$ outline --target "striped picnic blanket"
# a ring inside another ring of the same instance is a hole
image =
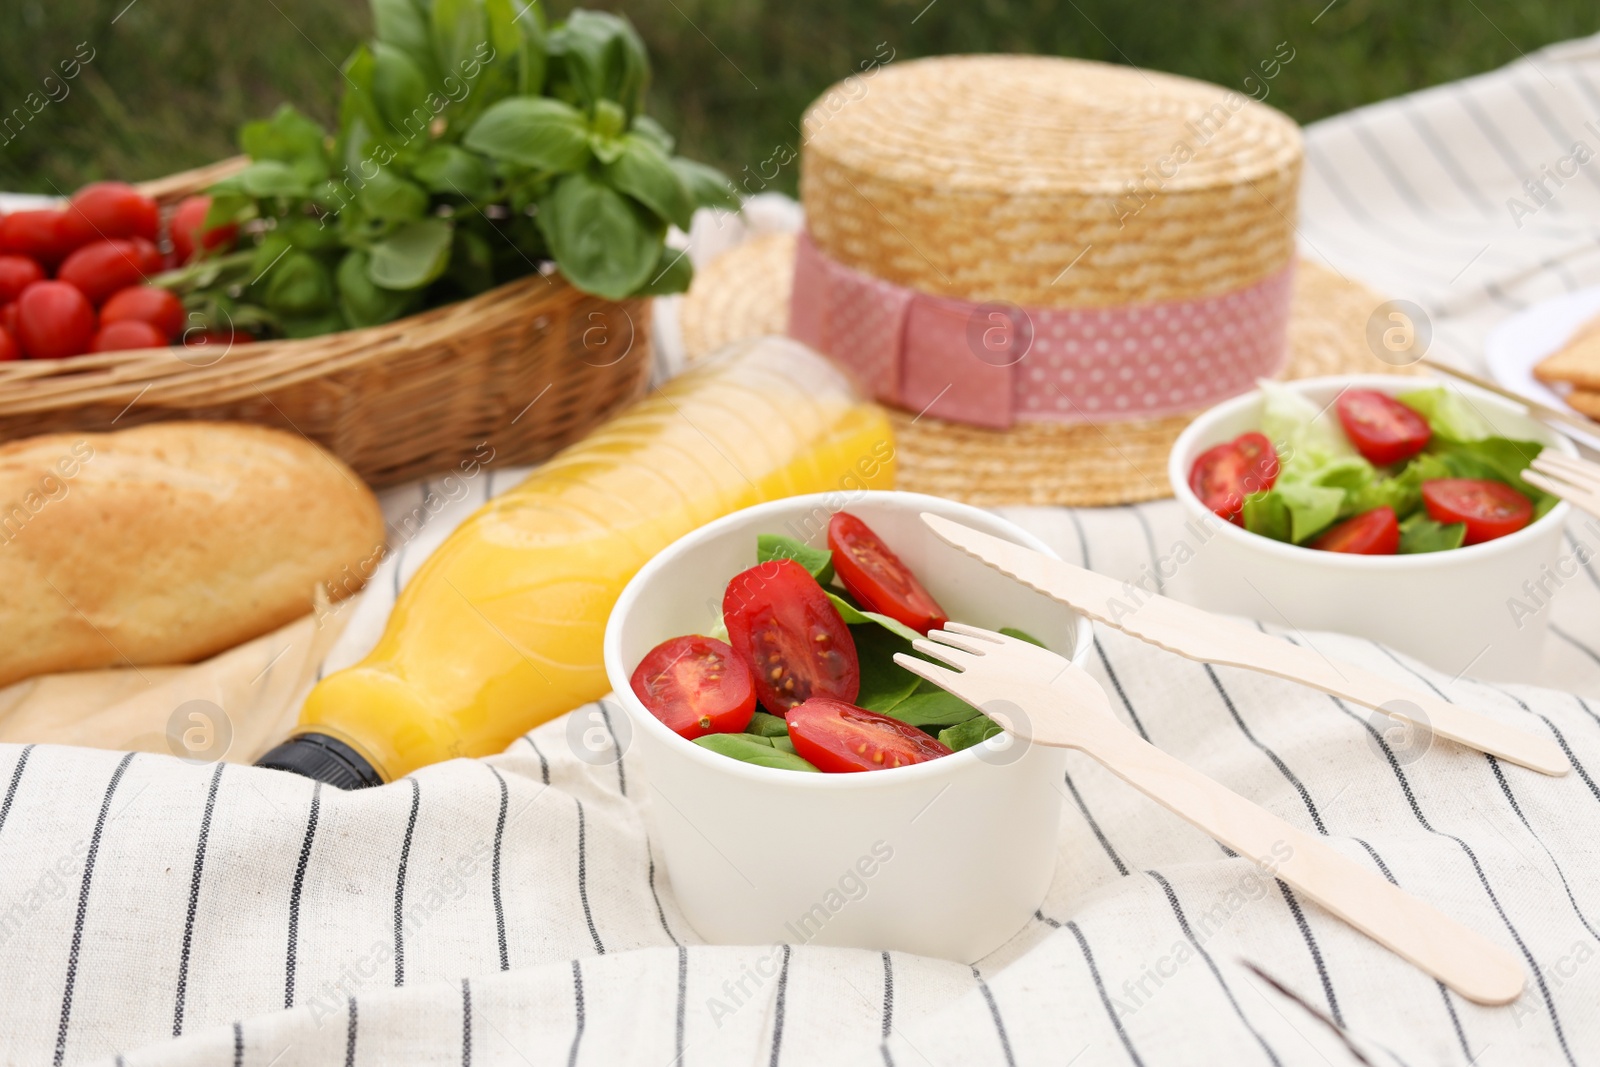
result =
[[[1441,742],[1429,746],[1336,699],[1261,675],[1195,664],[1101,628],[1088,666],[1125,722],[1155,743],[1520,954],[1531,977],[1523,999],[1501,1010],[1470,1005],[1076,754],[1069,754],[1056,879],[1033,921],[976,967],[898,954],[801,945],[705,946],[684,921],[640,819],[652,796],[647,770],[630,754],[600,767],[575,757],[565,718],[541,727],[495,758],[431,766],[382,789],[345,793],[272,771],[84,749],[0,746],[0,1041],[7,1063],[248,1064],[886,1064],[1575,1064],[1600,1059],[1600,863],[1600,576],[1590,564],[1560,591],[1542,689],[1450,678],[1355,637],[1267,630],[1557,739],[1575,772],[1553,780]],[[1309,129],[1303,251],[1429,309],[1439,336],[1468,359],[1485,324],[1538,297],[1600,280],[1591,225],[1600,207],[1600,170],[1581,170],[1527,218],[1505,205],[1577,140],[1600,148],[1600,40],[1540,52],[1502,71],[1344,115]],[[1111,510],[1005,509],[1066,557],[1118,578],[1135,578],[1179,537],[1180,514],[1166,502]],[[375,636],[397,590],[449,529],[486,496],[515,484],[510,471],[484,475],[452,502],[427,483],[385,496],[391,519],[422,509],[430,521],[383,565],[329,667],[356,659]],[[608,726],[621,711],[604,702],[576,713]],[[1574,523],[1573,544],[1600,545],[1595,528]]]

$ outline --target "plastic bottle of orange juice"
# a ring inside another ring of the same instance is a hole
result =
[[[602,662],[602,637],[610,610],[627,581],[657,551],[705,522],[758,502],[801,493],[892,487],[895,464],[891,430],[882,410],[864,400],[829,362],[795,341],[772,336],[730,348],[674,379],[474,513],[445,540],[403,589],[379,643],[362,663],[324,678],[309,694],[293,738],[268,753],[258,764],[302,773],[345,788],[379,784],[441,759],[497,753],[534,726],[608,692]]]

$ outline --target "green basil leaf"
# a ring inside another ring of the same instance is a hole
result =
[[[1433,519],[1425,512],[1420,511],[1400,523],[1400,542],[1398,550],[1399,554],[1413,554],[1457,549],[1463,545],[1466,531],[1465,523],[1442,524]]]
[[[337,310],[306,316],[278,316],[277,325],[286,338],[298,339],[322,336],[347,329],[347,324]]]
[[[453,227],[449,220],[438,218],[428,218],[405,223],[384,239],[373,245],[367,274],[373,283],[387,289],[404,290],[417,289],[437,279],[447,267],[452,246]]]
[[[352,250],[345,255],[335,273],[340,311],[353,328],[382,324],[403,317],[416,302],[417,290],[403,292],[383,288],[373,283],[369,275],[370,255],[364,250]]]
[[[637,292],[642,296],[663,296],[686,292],[689,288],[694,276],[694,268],[686,249],[673,248],[669,245],[663,245],[655,270],[649,282]]]
[[[895,619],[878,613],[861,610],[832,591],[824,590],[844,621],[852,625],[870,622],[875,623],[908,642],[921,639],[923,635]]]
[[[727,736],[733,737],[769,748],[773,748],[773,739],[766,736],[746,732],[738,734],[731,734]]]
[[[391,132],[413,138],[427,130],[434,116],[428,105],[429,89],[425,72],[412,58],[398,48],[379,42],[374,46],[373,91],[378,111]]]
[[[327,252],[340,248],[342,240],[337,227],[324,223],[321,219],[310,217],[298,217],[281,222],[277,229],[289,242],[294,247],[301,250],[316,252]]]
[[[797,755],[761,744],[757,740],[734,734],[709,734],[694,739],[694,743],[715,752],[741,761],[775,769],[816,772],[817,768]]]
[[[559,58],[562,76],[586,106],[591,108],[604,99],[620,103],[629,116],[640,112],[649,77],[648,52],[629,21],[616,15],[579,9],[572,12],[566,22],[549,35],[548,46],[551,55]]]
[[[411,169],[413,177],[430,192],[443,195],[454,195],[473,200],[491,200],[494,193],[494,179],[488,164],[479,156],[454,145],[434,144],[424,151]]]
[[[328,167],[325,144],[326,133],[319,124],[303,115],[288,104],[283,104],[271,118],[247,123],[240,130],[240,147],[254,160],[275,160],[287,164],[309,184],[328,178]]]
[[[420,186],[396,175],[391,168],[380,168],[371,179],[362,185],[357,195],[357,203],[369,218],[395,223],[421,219],[429,209],[429,196]]]
[[[771,745],[776,751],[788,753],[794,755],[798,755],[797,751],[791,739],[786,734],[781,736],[775,736],[770,739]]]
[[[255,197],[277,197],[304,198],[310,194],[311,184],[294,169],[287,164],[274,160],[264,160],[251,164],[239,173],[219,184],[225,186],[231,184],[244,194]]]
[[[648,115],[641,113],[634,118],[630,128],[631,132],[653,142],[665,154],[670,156],[675,147],[675,139],[658,121]]]
[[[476,295],[493,288],[495,281],[493,251],[487,239],[481,234],[458,225],[455,232],[449,269],[446,276],[451,280],[467,295]]]
[[[938,740],[953,751],[960,751],[981,743],[992,737],[1004,732],[1000,726],[986,716],[980,714],[957,725],[941,730],[938,734]]]
[[[429,77],[434,73],[434,49],[430,29],[427,3],[416,0],[370,0],[377,42],[399,50],[407,56]]]
[[[487,53],[489,43],[489,27],[483,0],[432,0],[431,33],[437,67],[445,75],[465,74],[470,65]]]
[[[780,737],[787,737],[788,733],[786,720],[782,717],[758,710],[750,722],[746,727],[744,732],[769,738]]]
[[[285,318],[312,316],[327,312],[333,305],[333,283],[327,269],[315,255],[307,252],[290,250],[268,267],[258,283],[266,308]]]
[[[501,101],[487,109],[466,133],[463,144],[492,158],[559,173],[579,171],[590,158],[588,126],[581,113],[571,106],[554,99],[518,97]]]
[[[511,0],[516,9],[515,22],[523,40],[517,59],[517,91],[524,96],[536,96],[543,90],[548,72],[548,55],[547,34],[541,4],[531,2],[523,3]]]
[[[365,158],[374,132],[385,128],[385,123],[377,107],[374,86],[376,61],[370,49],[364,43],[354,51],[343,66],[343,90],[339,104],[340,143],[336,159],[353,168]]]
[[[252,198],[236,193],[222,193],[215,184],[208,191],[212,199],[206,215],[201,224],[201,229],[209,229],[243,221],[254,216],[256,212],[256,205]]]
[[[782,535],[759,533],[757,547],[758,564],[777,559],[793,559],[808,570],[820,585],[826,586],[832,579],[834,574],[831,550],[815,548],[802,542]]]
[[[694,205],[689,193],[665,154],[649,139],[630,133],[621,138],[621,151],[617,158],[603,167],[602,174],[617,189],[634,197],[663,218],[685,231],[689,228]]]
[[[1030,634],[1017,628],[1007,627],[1001,627],[997,632],[1003,635],[1029,643],[1042,648],[1046,647],[1043,642]]]
[[[740,209],[741,202],[731,183],[719,170],[682,157],[672,157],[670,163],[696,207],[719,208],[736,211]]]
[[[665,227],[637,204],[584,172],[563,175],[550,195],[541,200],[537,221],[562,272],[571,283],[584,291],[617,301],[634,293],[649,280],[659,257]]]

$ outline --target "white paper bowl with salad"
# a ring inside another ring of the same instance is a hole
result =
[[[898,667],[891,656],[944,618],[1022,633],[1081,664],[1093,639],[1088,621],[937,540],[918,517],[930,511],[1048,554],[1049,548],[1016,525],[976,508],[918,493],[858,492],[801,496],[763,504],[727,516],[681,538],[650,561],[623,590],[606,628],[604,662],[617,699],[627,711],[648,791],[647,819],[682,911],[702,938],[724,944],[810,943],[896,950],[972,963],[999,946],[1027,923],[1046,893],[1055,868],[1064,752],[1011,741],[978,712]]]
[[[1545,635],[1568,505],[1520,480],[1520,472],[1542,447],[1577,454],[1570,441],[1497,396],[1469,386],[1420,378],[1373,375],[1272,382],[1205,412],[1178,438],[1168,462],[1174,492],[1190,518],[1184,537],[1194,543],[1167,583],[1173,595],[1211,610],[1253,617],[1302,630],[1336,630],[1376,639],[1445,671],[1499,680],[1529,680],[1536,672]]]

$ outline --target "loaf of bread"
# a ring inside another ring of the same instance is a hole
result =
[[[310,610],[319,583],[335,598],[356,589],[383,555],[384,523],[374,495],[345,464],[299,435],[241,424],[184,422],[155,424],[109,433],[53,434],[0,444],[0,686],[40,673],[111,666],[177,664],[201,659],[283,625]]]

